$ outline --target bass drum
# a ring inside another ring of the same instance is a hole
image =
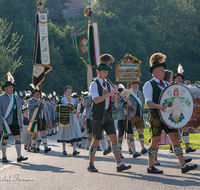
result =
[[[194,84],[190,85],[178,84],[172,84],[165,88],[162,92],[159,98],[159,102],[158,103],[167,107],[165,111],[158,110],[161,119],[169,128],[173,128],[178,129],[185,127],[198,127],[200,124],[200,86]]]

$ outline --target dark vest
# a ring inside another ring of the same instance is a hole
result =
[[[81,103],[81,106],[80,113],[83,113],[84,109],[83,103]]]
[[[18,124],[17,110],[16,97],[15,99],[15,103],[16,109],[13,109],[13,118],[12,125],[13,125],[17,126]]]
[[[158,104],[159,97],[161,92],[161,90],[158,85],[154,82],[153,81],[152,79],[150,82],[152,86],[153,90],[153,102],[157,104]],[[158,115],[158,109],[150,109],[150,112],[153,113],[157,113]]]
[[[96,105],[93,100],[93,103],[92,108],[92,112],[96,113],[101,114],[104,112],[105,108],[105,100],[97,104]],[[94,80],[96,81],[93,81],[97,83],[97,87],[99,95],[100,96],[102,96],[102,93],[103,89],[98,79]],[[108,89],[109,93],[110,91],[110,86],[108,82],[106,81]]]

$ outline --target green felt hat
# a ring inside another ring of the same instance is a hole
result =
[[[161,63],[157,62],[152,64],[154,65],[149,68],[149,72],[152,73],[153,70],[157,67],[164,66],[162,67],[166,68],[166,63]]]
[[[27,100],[31,98],[31,95],[30,97],[29,95],[25,97],[25,100]]]
[[[36,89],[35,88],[32,92],[32,96],[35,92],[40,92],[40,90]]]
[[[22,111],[24,112],[24,111],[28,109],[27,105]]]
[[[70,97],[74,98],[80,98],[80,96],[76,94]]]
[[[105,63],[103,62],[93,67],[96,69],[99,70],[110,70],[113,68],[109,66]]]
[[[7,81],[3,84],[2,89],[5,89],[3,88],[9,85],[13,85],[14,88],[15,86],[15,84],[10,81]]]
[[[177,76],[181,76],[183,80],[184,78],[184,76],[180,73],[176,73],[173,77],[174,80]]]
[[[133,82],[130,82],[129,85],[134,84],[141,84],[141,82],[137,81]]]

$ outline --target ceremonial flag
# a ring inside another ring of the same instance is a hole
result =
[[[47,14],[45,13],[37,13],[36,16],[36,22],[35,41],[34,53],[33,62],[33,74],[32,81],[35,88],[39,86],[43,81],[45,78],[45,74],[46,74],[53,69],[52,68],[50,65],[50,57],[49,50],[48,35],[47,16]]]
[[[83,61],[86,65],[87,66],[91,66],[91,64],[89,60],[88,49],[88,39],[87,32],[85,32],[85,33],[77,35],[75,35],[75,42],[77,51],[79,56]]]

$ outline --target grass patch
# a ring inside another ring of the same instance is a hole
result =
[[[200,147],[200,133],[191,133],[190,135],[189,133],[190,139],[190,145],[192,148],[199,149]],[[149,140],[151,137],[151,133],[149,132],[149,128],[147,125],[144,130],[144,143],[148,145],[150,145]],[[160,145],[159,147],[163,149],[169,149],[170,145]],[[137,131],[134,131],[134,135],[137,140],[138,140],[138,135]],[[185,149],[185,145],[183,141],[181,144],[181,145],[183,149]]]

